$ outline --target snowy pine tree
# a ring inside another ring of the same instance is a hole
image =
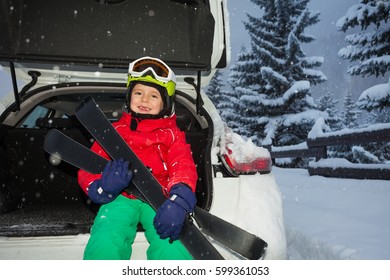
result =
[[[378,158],[381,163],[388,162],[390,161],[390,142],[374,142],[367,144],[363,145],[364,149],[369,151]],[[369,112],[368,119],[368,123],[370,124],[385,123],[390,123],[390,106],[382,109],[374,109]]]
[[[320,83],[327,80],[321,71],[313,70],[321,65],[324,60],[320,57],[306,57],[301,47],[301,43],[309,43],[315,39],[303,31],[309,26],[315,24],[319,21],[319,13],[314,13],[307,9],[308,0],[287,0],[283,1],[275,0],[250,0],[261,8],[264,13],[260,18],[249,15],[244,27],[248,30],[251,40],[251,55],[247,56],[246,67],[252,74],[245,89],[244,94],[240,98],[240,106],[244,108],[243,115],[244,122],[246,122],[252,135],[247,135],[264,144],[272,144],[276,146],[281,146],[295,144],[305,141],[310,130],[320,112],[315,110],[315,105],[310,93],[310,85]]]
[[[380,110],[376,109],[371,110],[368,116],[368,122],[369,124],[386,123],[390,123],[390,107],[387,107]]]
[[[222,91],[223,83],[222,78],[222,74],[221,70],[217,70],[210,82],[205,90],[206,95],[207,95],[216,107],[218,110],[220,105],[220,104],[224,98]]]
[[[253,56],[246,48],[245,46],[242,46],[233,65],[229,68],[229,76],[228,83],[230,87],[231,87],[233,91],[238,87],[242,87],[246,88],[254,85],[256,80],[258,71],[254,67],[253,60],[254,62]]]
[[[367,151],[362,147],[358,146],[353,146],[352,149],[353,158],[354,160],[352,161],[359,163],[380,163],[380,161],[378,157]]]
[[[317,107],[320,111],[327,113],[326,123],[328,124],[332,131],[338,130],[342,128],[342,124],[340,115],[339,114],[338,110],[336,107],[338,100],[334,100],[333,95],[329,92],[326,93],[326,94],[322,96],[316,101]]]
[[[226,122],[231,129],[236,130],[241,126],[240,120],[240,116],[237,111],[238,105],[238,99],[235,94],[234,91],[230,91],[223,88],[224,86],[222,78],[222,70],[217,70],[205,91],[205,92],[216,107],[220,114],[222,119]]]
[[[341,125],[340,130],[345,128],[352,129],[359,127],[358,120],[359,115],[361,112],[357,109],[356,102],[352,98],[352,96],[349,92],[344,99],[344,110],[341,114]],[[364,153],[359,152],[359,154],[356,149],[354,154],[351,145],[337,145],[335,146],[330,146],[328,150],[330,157],[340,158],[344,158],[352,162],[359,162],[354,156],[363,156]]]
[[[352,98],[352,96],[349,92],[344,99],[344,112],[342,113],[342,117],[343,127],[351,129],[360,127],[359,126],[358,121],[359,114],[361,113],[357,108],[356,103]]]
[[[354,146],[343,145],[331,146],[328,149],[328,153],[329,157],[344,158],[354,163],[384,163],[390,161],[390,143],[386,142],[370,142],[370,143]],[[358,119],[361,112],[357,107],[357,105],[352,98],[352,94],[348,94],[344,99],[344,110],[341,115],[342,121],[342,128],[354,129],[359,127]],[[369,116],[370,123],[386,122],[389,118],[390,108],[384,108],[380,114],[375,114],[372,111]]]
[[[346,36],[345,40],[350,44],[346,47],[339,50],[339,56],[349,60],[353,63],[348,70],[348,74],[352,75],[369,76],[388,76],[390,69],[390,1],[388,0],[381,1],[377,0],[360,0],[360,3],[353,5],[343,17],[339,19],[336,25],[339,30],[345,32],[354,27],[360,27],[360,31]],[[386,107],[390,107],[390,78],[388,83],[374,86],[362,93],[357,103],[359,108],[368,110],[379,109]]]
[[[235,132],[243,136],[246,136],[252,139],[253,132],[258,130],[254,123],[257,121],[242,117],[247,114],[248,107],[242,106],[240,97],[244,95],[252,94],[252,86],[256,77],[256,70],[252,68],[254,64],[249,62],[253,61],[252,54],[248,53],[247,49],[243,45],[234,63],[230,69],[228,83],[231,89],[228,94],[228,101],[229,105],[222,109],[222,115],[224,119],[233,130]]]

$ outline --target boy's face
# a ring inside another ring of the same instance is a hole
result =
[[[133,88],[131,94],[131,98],[130,107],[133,112],[141,114],[150,114],[154,115],[159,114],[163,107],[163,101],[160,92],[156,88],[137,83]]]

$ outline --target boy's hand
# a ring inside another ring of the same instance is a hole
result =
[[[115,199],[129,184],[133,175],[132,171],[128,169],[129,165],[129,162],[122,159],[118,159],[107,163],[103,171],[101,179],[95,180],[89,187],[88,191],[88,195],[92,201],[96,203],[101,204],[107,203]]]
[[[178,240],[181,232],[183,224],[187,214],[193,212],[196,202],[196,196],[188,186],[180,183],[173,186],[170,191],[170,198],[165,201],[159,208],[154,219],[154,224],[156,231],[160,236],[161,240],[170,237],[171,240]]]

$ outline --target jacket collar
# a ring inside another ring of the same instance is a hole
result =
[[[175,114],[171,116],[166,118],[152,119],[137,119],[132,116],[128,113],[127,112],[123,112],[123,114],[120,120],[118,121],[123,122],[127,125],[126,126],[130,126],[132,119],[137,122],[137,126],[136,131],[143,132],[149,132],[158,129],[164,129],[171,128],[176,126],[176,118],[177,118]]]

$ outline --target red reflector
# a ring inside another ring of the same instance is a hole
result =
[[[245,162],[238,162],[233,158],[227,154],[223,155],[224,162],[225,162],[227,166],[226,167],[231,171],[233,175],[247,174],[264,173],[268,173],[270,172],[272,167],[272,163],[271,158],[257,158],[251,161]]]

